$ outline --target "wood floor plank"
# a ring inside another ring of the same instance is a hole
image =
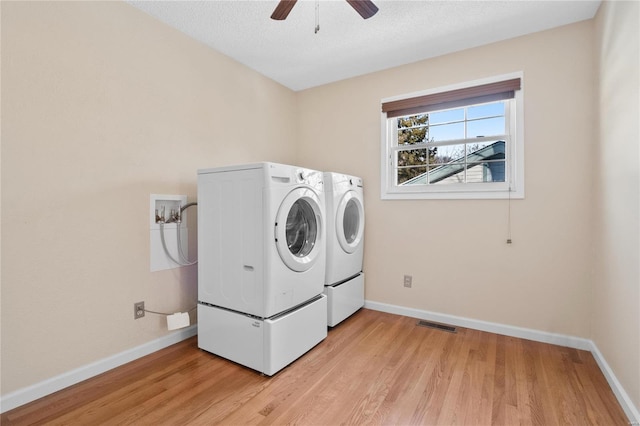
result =
[[[2,425],[216,425],[269,425],[292,424],[312,425],[363,424],[406,425],[454,424],[475,425],[587,425],[591,424],[626,425],[628,421],[592,355],[588,352],[461,328],[456,333],[416,326],[416,319],[363,309],[330,331],[327,338],[295,362],[271,378],[197,348],[197,338],[192,338],[31,403],[2,414]]]
[[[380,423],[391,424],[408,424],[421,418],[431,397],[432,382],[428,380],[429,375],[434,371],[439,355],[437,348],[446,336],[446,333],[441,333],[432,337],[432,331],[421,327],[413,327],[409,335],[409,339],[418,343],[399,370],[395,372],[394,380],[385,399],[379,409]]]

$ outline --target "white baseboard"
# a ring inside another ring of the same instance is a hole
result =
[[[636,426],[640,425],[640,411],[634,405],[629,396],[625,391],[594,342],[590,342],[592,346],[590,350],[616,397],[625,412],[625,413],[630,421],[630,424]]]
[[[576,349],[586,350],[590,350],[592,346],[592,342],[587,339],[552,333],[544,332],[536,330],[500,324],[433,312],[369,301],[365,301],[365,308],[390,313],[422,319],[467,328],[536,341],[553,344]]]
[[[629,420],[631,425],[640,425],[640,414],[628,395],[625,391],[595,344],[592,340],[547,332],[466,318],[382,303],[366,300],[364,307],[373,310],[421,319],[503,335],[578,349],[590,351],[600,368]]]
[[[191,337],[197,334],[197,324],[193,325],[144,344],[62,374],[0,397],[0,414],[70,386],[147,355]]]

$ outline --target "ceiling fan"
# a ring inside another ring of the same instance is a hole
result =
[[[377,13],[378,9],[371,0],[346,0],[365,20],[373,16]],[[297,1],[298,0],[280,0],[271,16],[271,19],[278,20],[282,20],[286,19],[291,10]]]

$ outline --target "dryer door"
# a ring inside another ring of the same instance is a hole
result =
[[[356,191],[348,191],[341,199],[336,210],[336,232],[338,241],[342,249],[347,253],[353,253],[362,242],[364,227],[364,211],[362,198]]]
[[[307,188],[296,188],[286,196],[278,211],[275,232],[275,240],[279,255],[285,264],[293,271],[302,272],[311,268],[316,261],[322,249],[321,239],[322,211],[319,198],[313,191]]]

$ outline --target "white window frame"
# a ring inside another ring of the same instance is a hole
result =
[[[505,140],[507,153],[505,168],[506,177],[505,182],[483,183],[469,183],[438,185],[414,185],[400,186],[395,184],[395,157],[397,133],[396,119],[387,117],[386,111],[381,113],[381,200],[406,199],[524,199],[524,193],[524,81],[522,71],[488,78],[382,99],[381,103],[461,89],[520,77],[522,88],[514,92],[514,98],[506,102],[505,116],[508,122],[508,134],[500,137],[485,138],[493,140]],[[451,143],[460,143],[460,141],[452,141]]]

